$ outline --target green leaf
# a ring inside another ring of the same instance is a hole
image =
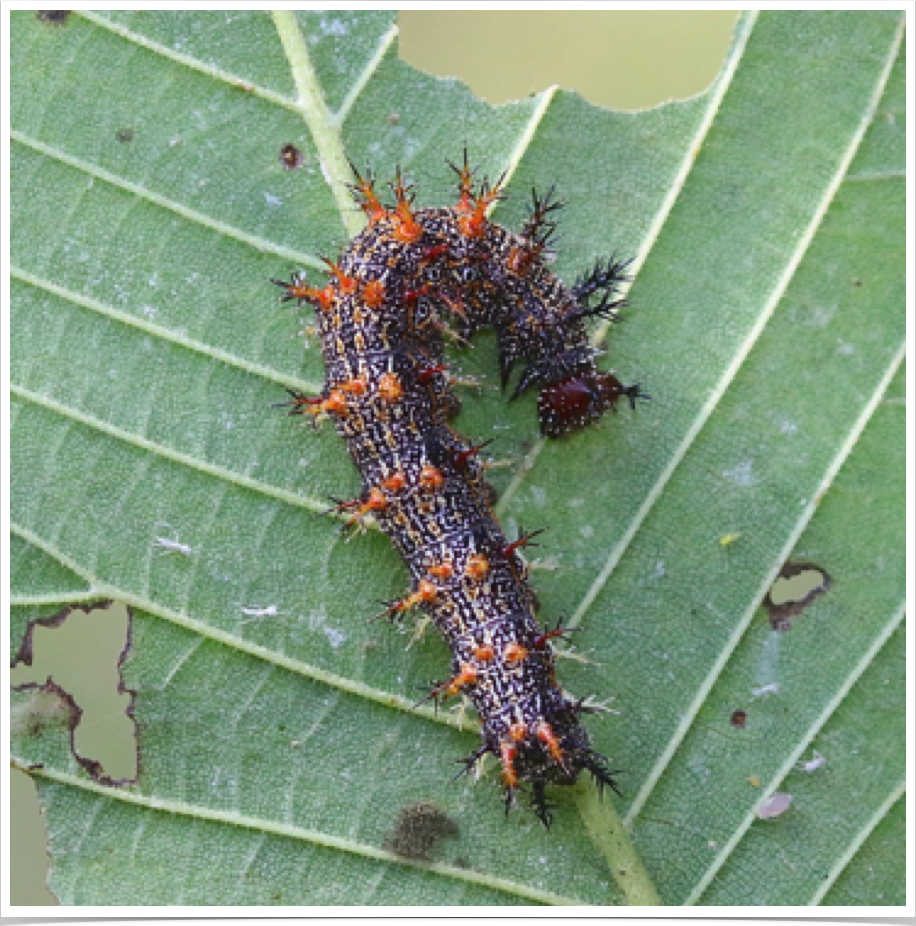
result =
[[[557,89],[496,109],[474,99],[460,83],[426,77],[398,60],[392,13],[103,12],[47,23],[24,11],[11,17],[13,651],[30,624],[74,603],[116,598],[132,608],[132,641],[123,681],[133,692],[141,761],[137,783],[113,788],[76,762],[66,741],[21,724],[12,743],[14,762],[35,777],[48,820],[53,889],[65,904],[638,904],[902,904],[904,505],[904,17],[888,12],[774,12],[742,17],[724,71],[704,95],[637,114],[609,113]],[[549,832],[522,810],[504,819],[493,765],[479,781],[448,781],[476,740],[471,717],[410,708],[419,687],[445,672],[447,649],[431,632],[418,641],[368,620],[377,601],[400,593],[407,573],[378,531],[346,542],[322,512],[328,496],[354,492],[358,479],[332,429],[306,430],[267,407],[288,387],[314,391],[323,380],[320,351],[291,337],[309,321],[277,308],[267,280],[335,254],[360,221],[345,192],[347,158],[387,177],[399,163],[427,204],[450,200],[448,160],[466,146],[491,176],[508,171],[510,197],[495,217],[517,228],[531,186],[556,184],[567,205],[557,269],[569,281],[607,253],[634,254],[638,273],[624,325],[593,333],[624,380],[641,382],[653,401],[566,441],[540,441],[530,400],[507,406],[498,389],[492,337],[453,359],[483,385],[465,400],[459,429],[479,440],[498,435],[497,511],[508,528],[550,526],[534,582],[544,618],[583,626],[560,669],[570,691],[612,699],[613,711],[590,722],[597,745],[621,771],[622,800],[584,788],[556,794],[556,822]],[[772,630],[761,602],[786,561],[812,563],[830,575],[830,588],[795,616],[789,633]],[[400,812],[433,801],[460,831],[436,845],[432,864],[392,851]],[[761,820],[759,805],[777,791],[793,795],[786,813]],[[287,171],[278,158],[283,144],[297,145],[304,164]]]

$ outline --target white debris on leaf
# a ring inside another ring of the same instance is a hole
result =
[[[770,819],[780,816],[788,810],[793,801],[792,795],[784,792],[776,792],[759,803],[756,809],[756,814],[758,818],[763,820]]]

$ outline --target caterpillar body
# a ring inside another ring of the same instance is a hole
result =
[[[623,386],[613,374],[598,372],[584,323],[589,316],[615,317],[626,264],[610,258],[569,288],[547,269],[545,261],[559,202],[534,194],[530,217],[519,235],[488,219],[488,211],[501,195],[500,182],[476,184],[466,159],[458,168],[458,204],[441,208],[414,208],[412,189],[396,178],[393,205],[383,205],[370,175],[356,177],[352,190],[367,219],[367,227],[353,239],[322,288],[309,286],[302,274],[282,283],[283,298],[315,306],[326,369],[326,384],[318,397],[291,392],[290,413],[332,418],[362,476],[361,497],[335,505],[354,524],[371,515],[396,546],[412,575],[412,588],[404,598],[387,603],[385,613],[394,618],[417,606],[430,615],[452,650],[452,677],[431,689],[430,699],[465,694],[472,701],[481,721],[482,743],[465,761],[468,770],[487,752],[498,758],[508,809],[521,786],[530,786],[534,809],[545,825],[551,820],[545,792],[547,784],[571,785],[585,769],[601,785],[615,786],[605,759],[594,751],[580,717],[590,709],[558,687],[551,640],[565,631],[544,629],[535,618],[536,605],[520,550],[532,535],[509,542],[492,513],[477,447],[458,435],[448,424],[458,410],[443,353],[450,323],[464,339],[485,325],[496,328],[504,386],[518,361],[525,365],[514,394],[539,386],[538,410],[542,432],[550,438],[586,426],[624,398],[632,405],[641,395],[638,386]]]

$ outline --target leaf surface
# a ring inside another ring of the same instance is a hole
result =
[[[659,894],[664,904],[901,904],[903,530],[904,72],[901,16],[891,13],[768,13],[742,18],[722,74],[704,95],[637,114],[609,113],[557,89],[496,109],[477,100],[457,81],[429,78],[398,60],[391,13],[111,12],[73,15],[59,27],[16,12],[12,49],[12,403],[14,652],[30,622],[74,602],[119,598],[134,612],[125,683],[134,692],[142,774],[135,785],[115,789],[92,780],[60,741],[19,730],[12,753],[35,777],[48,815],[55,892],[67,904],[615,904]],[[466,147],[492,177],[507,171],[510,196],[495,218],[517,228],[532,184],[556,184],[566,203],[556,269],[569,281],[607,253],[634,254],[638,275],[624,325],[594,332],[624,381],[640,380],[653,402],[550,446],[537,438],[533,402],[504,403],[490,337],[453,359],[483,385],[465,399],[459,429],[478,440],[496,436],[498,511],[507,528],[549,526],[535,583],[544,619],[582,626],[560,676],[572,692],[613,698],[614,712],[591,722],[597,745],[622,771],[620,809],[645,868],[616,879],[588,834],[593,804],[562,793],[551,832],[521,811],[504,820],[492,765],[482,781],[447,781],[477,736],[457,712],[407,711],[422,686],[446,672],[447,648],[430,632],[419,642],[366,619],[404,586],[407,574],[378,531],[344,543],[334,522],[316,517],[332,496],[356,493],[358,479],[331,428],[313,432],[268,409],[290,387],[314,392],[322,382],[320,351],[292,336],[309,321],[276,307],[266,281],[336,254],[360,219],[344,193],[346,157],[387,177],[400,163],[426,205],[450,200],[449,160]],[[761,603],[786,560],[816,563],[832,585],[782,632],[772,631]],[[433,800],[461,831],[437,847],[435,864],[401,858],[389,849],[400,811]],[[777,790],[794,796],[786,814],[761,821],[756,807]],[[287,171],[278,156],[285,143],[301,149],[303,166]],[[826,763],[810,773],[795,768],[817,751]],[[862,883],[851,877],[866,856],[875,874]]]

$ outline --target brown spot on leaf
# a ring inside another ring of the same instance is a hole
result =
[[[403,857],[421,861],[430,861],[432,851],[442,838],[459,836],[459,827],[438,805],[428,801],[421,801],[405,806],[399,815],[394,832],[384,845],[385,849]]]
[[[11,729],[14,735],[24,734],[35,739],[43,737],[45,733],[61,727],[68,728],[71,720],[71,704],[52,689],[36,689],[25,705],[15,705],[11,707]]]
[[[36,17],[43,22],[58,24],[64,23],[70,15],[72,11],[68,10],[39,10]]]
[[[279,156],[281,164],[288,170],[292,170],[301,167],[304,162],[304,157],[300,149],[292,143],[288,143],[281,147]]]
[[[730,722],[732,726],[737,728],[742,729],[746,726],[747,716],[746,710],[734,710],[730,718]]]

